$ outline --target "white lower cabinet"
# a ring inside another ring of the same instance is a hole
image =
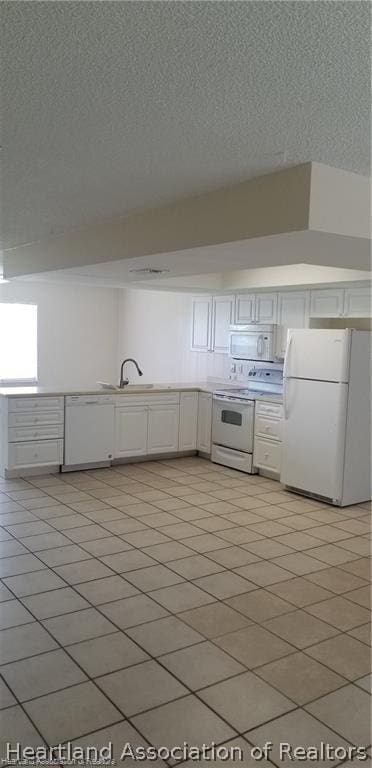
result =
[[[180,396],[179,440],[177,448],[181,451],[195,450],[197,445],[198,415],[198,392],[183,392]]]
[[[147,452],[148,411],[147,406],[127,406],[115,408],[115,447],[114,458],[128,457],[132,456],[145,455]]]
[[[50,440],[13,443],[9,444],[8,455],[9,465],[9,469],[24,469],[31,467],[53,465],[61,465],[63,462],[63,439]]]
[[[260,438],[255,441],[254,460],[254,465],[260,469],[264,469],[279,475],[281,468],[281,443],[276,443],[266,439]]]
[[[28,473],[33,474],[44,471],[56,471],[64,460],[64,396],[52,397],[39,395],[30,397],[2,397],[0,427],[0,475],[12,477]]]
[[[256,401],[255,414],[254,449],[253,462],[254,466],[271,474],[280,475],[281,467],[282,440],[283,408],[281,404],[268,401]]]
[[[179,412],[179,405],[151,405],[148,409],[148,424],[147,447],[147,453],[178,452]]]
[[[199,392],[198,403],[197,443],[196,446],[199,451],[210,454],[211,450],[211,440],[212,418],[212,394],[209,393]]]
[[[178,446],[179,442],[180,399],[179,392],[168,395],[157,394],[152,396],[140,395],[122,395],[116,397],[115,420],[115,448],[114,459],[127,458],[167,452],[175,453],[179,450]]]

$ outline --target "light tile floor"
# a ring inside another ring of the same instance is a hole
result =
[[[118,751],[127,740],[136,745],[203,744],[259,745],[269,740],[299,743],[370,744],[369,693],[370,505],[365,504],[339,509],[283,491],[278,482],[257,476],[247,476],[196,457],[124,465],[109,469],[0,481],[0,738],[3,758],[6,740],[30,745],[51,745],[62,742],[101,746],[112,740]],[[280,764],[274,749],[272,763]]]

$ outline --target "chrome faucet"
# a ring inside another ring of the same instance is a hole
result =
[[[120,380],[119,387],[120,389],[124,389],[129,383],[129,379],[123,377],[123,369],[126,362],[132,362],[136,367],[139,376],[143,376],[143,373],[139,367],[138,364],[135,359],[131,358],[127,358],[122,362],[120,372]]]

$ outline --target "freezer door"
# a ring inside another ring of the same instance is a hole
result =
[[[348,385],[304,380],[289,379],[285,381],[283,457],[282,461],[281,482],[292,487],[337,501],[341,501],[344,460],[346,416]]]
[[[312,379],[320,381],[341,382],[349,382],[349,367],[351,336],[351,331],[347,329],[336,330],[332,329],[290,329],[288,333],[284,369],[284,376],[290,378]]]

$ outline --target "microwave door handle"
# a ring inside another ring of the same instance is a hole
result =
[[[257,342],[257,355],[260,357],[262,357],[264,349],[264,338],[262,334],[261,333],[258,337]]]
[[[229,334],[229,356],[232,357],[233,357],[233,337],[234,335],[231,331]]]

